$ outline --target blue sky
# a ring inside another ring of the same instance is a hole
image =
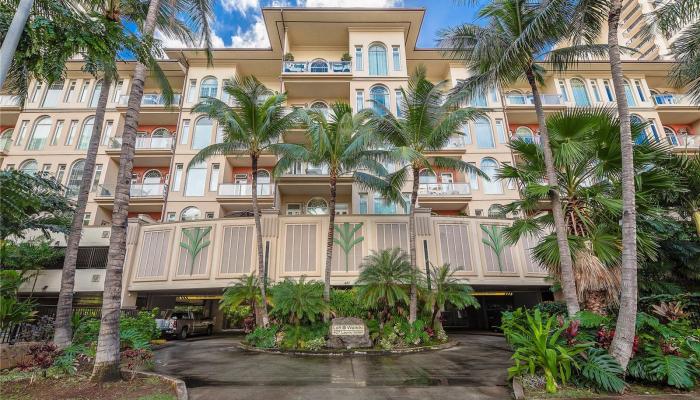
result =
[[[268,45],[264,24],[261,18],[261,7],[267,6],[312,7],[422,7],[426,9],[426,13],[418,42],[418,47],[434,47],[436,34],[441,28],[473,21],[475,6],[458,5],[452,0],[298,0],[215,0],[215,18],[213,25],[215,35],[213,43],[215,47],[267,47]],[[165,47],[182,47],[181,43],[160,37],[165,43]]]

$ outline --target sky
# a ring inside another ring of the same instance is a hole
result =
[[[268,47],[269,43],[261,13],[261,7],[273,6],[296,7],[372,7],[376,8],[393,7],[425,8],[426,12],[418,41],[418,47],[435,47],[436,34],[440,29],[466,22],[473,22],[476,7],[467,5],[460,5],[453,0],[278,0],[215,0],[215,19],[212,24],[214,34],[212,43],[214,47]],[[158,34],[156,36],[163,41],[166,48],[177,47],[186,47],[181,43]]]

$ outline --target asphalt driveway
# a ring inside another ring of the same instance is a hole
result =
[[[185,341],[175,341],[171,345],[156,351],[156,372],[178,377],[186,382],[191,399],[254,399],[258,400],[317,399],[363,400],[384,399],[510,399],[511,395],[506,380],[506,369],[511,365],[509,359],[510,353],[503,338],[498,336],[455,334],[451,336],[462,344],[450,349],[413,354],[385,356],[350,356],[334,357],[312,356],[293,356],[249,352],[238,349],[237,345],[242,336],[224,336],[205,338],[192,338]]]

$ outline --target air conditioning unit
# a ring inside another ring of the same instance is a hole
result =
[[[101,278],[101,275],[99,274],[93,274],[91,278],[91,282],[99,282]]]

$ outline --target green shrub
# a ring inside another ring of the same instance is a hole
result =
[[[157,326],[155,320],[158,314],[158,309],[154,309],[150,311],[139,311],[136,317],[126,316],[122,316],[120,319],[120,331],[133,331],[138,333],[145,340],[150,342],[151,340],[159,338],[161,334],[160,330]]]
[[[321,350],[325,348],[326,342],[325,338],[321,337],[316,337],[318,338],[311,339],[305,342],[303,348],[303,349],[308,350],[317,351]]]
[[[560,315],[567,316],[568,314],[566,303],[558,301],[545,301],[537,304],[534,308],[540,310],[543,314],[552,315]]]
[[[155,318],[159,310],[155,309],[150,311],[140,311],[135,317],[122,315],[120,318],[120,338],[124,345],[135,349],[148,347],[150,341],[159,338],[161,333],[156,324]],[[78,344],[87,345],[98,340],[100,325],[100,319],[85,317],[80,317],[74,314],[73,321],[74,325],[73,342]]]
[[[327,306],[323,299],[323,294],[324,286],[322,282],[314,281],[306,281],[306,277],[302,276],[298,281],[287,279],[270,288],[273,300],[274,307],[271,314],[287,321],[292,324],[298,325],[304,322],[314,322],[327,310]]]
[[[273,325],[266,328],[257,328],[252,332],[245,337],[246,341],[251,345],[255,347],[265,349],[274,348],[276,345],[276,336],[278,327]]]
[[[330,307],[337,317],[353,317],[362,318],[366,317],[368,312],[367,308],[362,305],[359,300],[358,297],[357,289],[353,288],[348,290],[338,289],[332,289],[330,299]]]
[[[325,337],[328,333],[328,325],[324,323],[320,322],[309,325],[286,325],[283,329],[283,339],[281,343],[281,347],[287,349],[305,349],[309,341],[318,341],[319,338],[324,340],[325,345]]]

